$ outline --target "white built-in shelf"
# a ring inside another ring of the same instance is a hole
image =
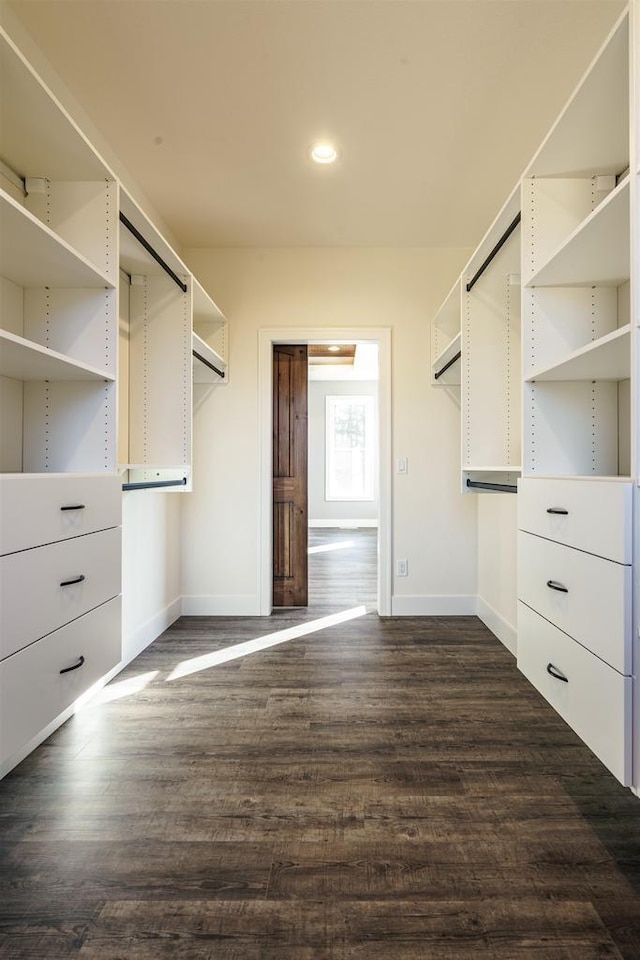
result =
[[[169,268],[177,275],[180,281],[186,283],[189,273],[188,269],[165,238],[154,226],[139,206],[121,186],[120,193],[120,211]],[[131,276],[154,276],[167,275],[163,267],[149,252],[124,224],[120,222],[119,249],[119,266]]]
[[[465,464],[462,469],[466,472],[473,473],[517,473],[521,472],[521,465],[496,465],[470,466]]]
[[[443,332],[445,336],[451,337],[459,331],[461,327],[461,295],[460,288],[461,282],[459,277],[434,316],[432,323],[436,330]]]
[[[115,381],[114,376],[106,371],[83,363],[6,331],[0,331],[0,375],[23,381],[43,381],[47,380],[66,381]]]
[[[518,182],[484,236],[479,245],[466,265],[462,273],[464,288],[483,265],[498,243],[502,242],[506,232],[521,211],[521,186]],[[511,243],[507,243],[496,253],[496,264],[500,263],[504,266],[504,253],[509,250],[517,252],[519,248]],[[519,252],[515,258],[512,253],[509,264],[504,271],[507,275],[520,268],[520,261]],[[510,234],[510,238],[514,238],[518,234],[514,231]],[[517,266],[511,263],[512,258]],[[477,282],[482,282],[482,278]]]
[[[563,475],[542,473],[533,475],[533,478],[538,479],[569,480],[572,482],[577,481],[597,481],[609,483],[610,482],[616,482],[629,483],[631,477],[622,475],[599,475],[595,474],[579,475],[572,474],[570,475]]]
[[[462,493],[467,494],[487,492],[491,493],[495,492],[514,493],[514,489],[521,474],[521,466],[509,466],[500,465],[479,467],[469,466],[462,466]],[[500,487],[508,487],[508,490],[501,490]],[[478,483],[487,486],[477,486]]]
[[[0,189],[0,269],[3,275],[18,285],[24,287],[113,288],[113,283],[108,277],[27,210]]]
[[[525,176],[554,177],[589,177],[594,175],[619,173],[628,163],[629,139],[629,100],[629,47],[628,18],[623,14],[584,78],[549,133],[527,169]]]
[[[211,347],[197,334],[193,331],[192,338],[193,366],[193,383],[220,383],[223,379],[212,367],[224,374],[226,370],[226,363],[215,350]]]
[[[195,277],[192,282],[193,294],[193,318],[194,324],[205,323],[212,323],[218,325],[226,323],[226,320],[223,314]]]
[[[572,286],[619,285],[628,280],[630,275],[629,206],[629,176],[627,176],[569,236],[546,262],[527,282],[527,287],[552,286]]]
[[[461,358],[457,357],[456,361],[449,366],[442,376],[436,379],[436,374],[444,368],[455,356],[461,352],[461,343],[462,335],[460,331],[438,356],[432,364],[432,371],[435,385],[455,385],[461,383]]]
[[[630,378],[631,356],[630,340],[632,327],[628,324],[573,352],[555,364],[535,371],[525,378],[527,382],[542,381],[586,381],[598,380],[618,381]]]
[[[10,39],[0,29],[0,35],[4,40],[0,45],[0,114],[2,118],[2,159],[21,176],[47,177],[51,180],[75,180],[96,181],[114,178],[112,173],[65,111],[40,81],[32,69]]]

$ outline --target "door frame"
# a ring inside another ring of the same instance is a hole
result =
[[[258,594],[260,615],[269,616],[272,610],[272,459],[272,356],[274,344],[307,344],[368,342],[378,344],[379,377],[378,384],[378,459],[379,481],[378,530],[378,574],[377,607],[379,616],[391,616],[391,523],[391,327],[343,327],[331,328],[286,327],[259,330],[258,383],[259,460],[260,492],[258,534],[259,540]]]

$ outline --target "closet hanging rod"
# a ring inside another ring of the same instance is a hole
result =
[[[187,484],[187,478],[185,477],[178,480],[150,481],[143,482],[125,483],[122,484],[122,491],[128,491],[177,486],[183,486]]]
[[[521,221],[521,212],[519,212],[510,224],[477,271],[471,280],[466,286],[466,291],[469,293],[475,284],[490,264],[502,247]]]
[[[458,351],[441,369],[434,374],[434,379],[436,380],[440,378],[455,362],[461,358],[461,351]]]
[[[221,370],[194,350],[192,352],[194,357],[202,363],[213,371],[223,379],[224,379],[225,375]]]
[[[475,488],[510,493],[517,493],[517,486],[515,485],[476,481],[467,478],[466,485],[469,488]]]
[[[168,265],[145,238],[121,211],[119,215],[119,219],[138,241],[183,291],[187,292],[187,286]]]

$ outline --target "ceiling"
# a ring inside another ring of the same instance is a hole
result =
[[[183,247],[414,246],[474,246],[501,205],[623,6],[616,0],[102,0],[17,0],[8,4]],[[315,166],[308,157],[309,146],[321,137],[335,140],[341,155],[334,166]]]

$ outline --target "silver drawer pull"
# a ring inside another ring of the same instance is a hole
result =
[[[545,511],[549,514],[563,515],[567,515],[570,513],[567,509],[560,507],[550,507]]]
[[[60,675],[79,669],[85,663],[85,659],[83,655],[81,655],[75,664],[69,667],[63,669],[59,671]]]
[[[548,580],[546,583],[547,586],[552,589],[559,592],[568,593],[568,588],[562,584],[556,581],[552,580]]]
[[[556,679],[567,683],[569,682],[568,678],[551,663],[548,663],[546,669],[548,674],[549,674]]]
[[[60,582],[60,587],[64,587],[82,582],[86,579],[84,575],[79,575],[79,576]]]
[[[69,505],[64,505],[60,507],[60,511],[74,511],[81,510],[85,509],[85,504],[73,504]]]

